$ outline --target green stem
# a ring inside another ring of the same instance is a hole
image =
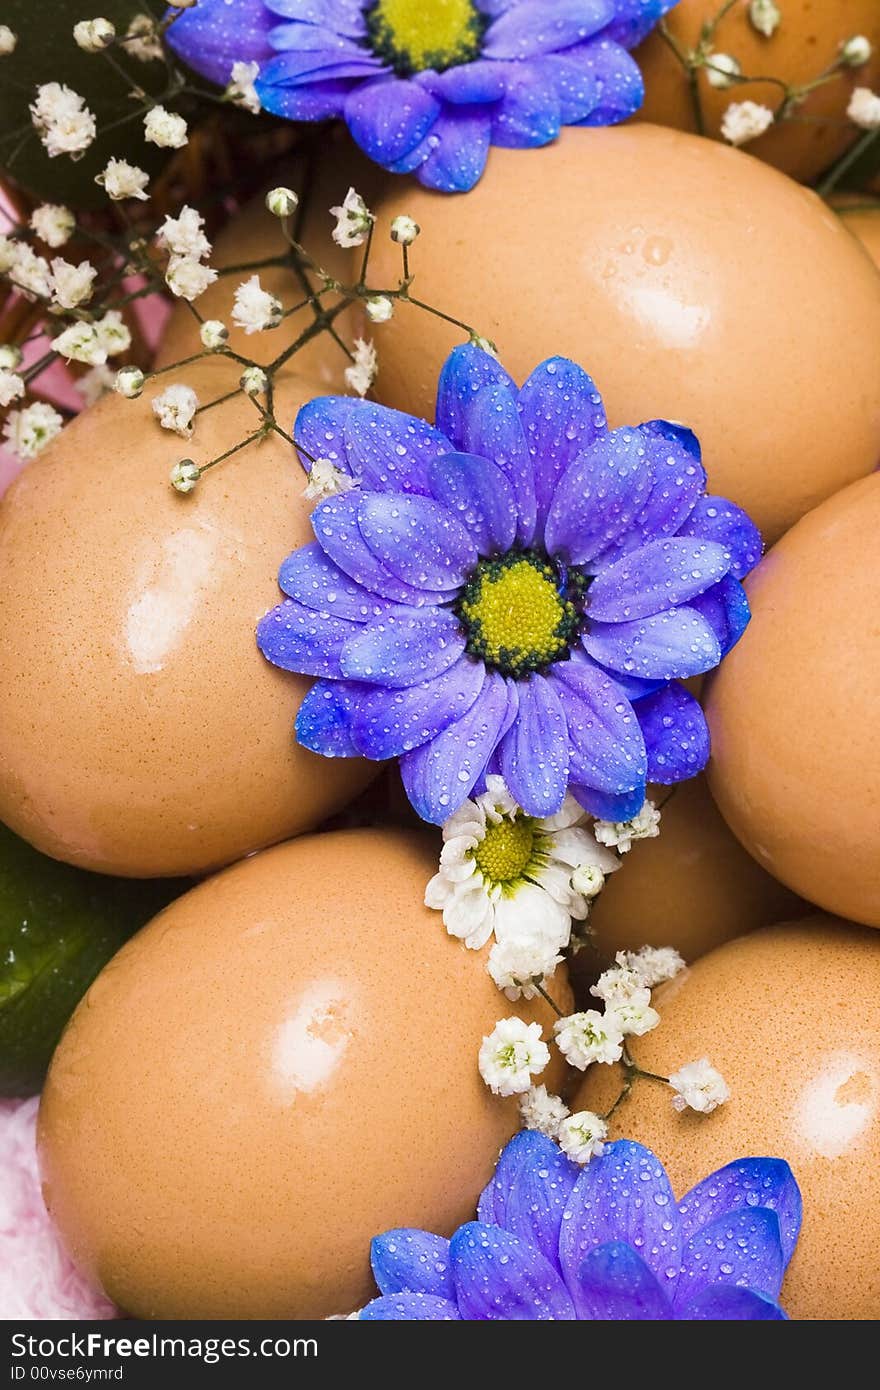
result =
[[[880,130],[870,130],[865,132],[852,148],[845,154],[829,172],[824,179],[817,187],[817,191],[821,197],[826,198],[833,192],[842,178],[872,146],[880,135]]]

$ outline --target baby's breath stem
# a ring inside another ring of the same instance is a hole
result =
[[[828,197],[834,190],[843,177],[872,146],[880,136],[880,129],[874,129],[865,132],[846,154],[837,162],[818,186],[817,191],[821,197]]]
[[[565,1014],[563,1012],[553,999],[540,983],[536,983],[534,987],[540,995],[553,1010],[559,1018],[564,1018]]]

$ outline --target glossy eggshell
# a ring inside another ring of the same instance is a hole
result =
[[[40,1149],[46,1201],[75,1259],[127,1312],[159,1318],[318,1318],[354,1310],[375,1294],[368,1263],[371,1236],[395,1226],[416,1226],[446,1234],[474,1216],[477,1197],[518,1120],[516,1100],[493,1098],[478,1076],[480,1038],[512,1012],[551,1029],[548,1005],[509,1006],[485,973],[485,959],[446,935],[440,916],[423,907],[424,885],[436,868],[439,836],[362,830],[302,838],[240,864],[177,901],[118,954],[85,997],[56,1053],[41,1104]],[[553,988],[565,1008],[571,1000],[564,979]]]
[[[801,1188],[804,1205],[802,1234],[782,1290],[782,1302],[792,1319],[875,1319],[880,1301],[880,1027],[880,947],[874,934],[826,916],[768,929],[722,946],[654,994],[663,1021],[655,1031],[633,1041],[632,1052],[641,1067],[667,1076],[688,1060],[708,1056],[730,1085],[731,1099],[709,1116],[674,1111],[667,1086],[638,1080],[629,1099],[616,1113],[611,1133],[640,1141],[652,1148],[666,1165],[677,1196],[717,1168],[740,1157],[762,1154],[788,1160]],[[620,1090],[618,1067],[594,1066],[587,1074],[573,1105],[606,1110]]]
[[[609,877],[591,912],[590,923],[601,962],[608,963],[619,949],[637,949],[643,945],[675,947],[688,962],[748,930],[789,919],[803,910],[803,903],[755,863],[734,837],[714,805],[703,776],[678,786],[670,798],[668,788],[658,789],[653,798],[663,806],[660,836],[634,843],[619,871]],[[581,951],[573,964],[579,975],[589,970],[594,960],[590,951]]]
[[[729,826],[760,864],[809,901],[858,922],[880,927],[880,624],[880,568],[877,549],[880,532],[880,474],[842,491],[802,520],[767,556],[746,583],[753,615],[747,632],[708,687],[706,711],[713,742],[708,774],[713,795]]]
[[[614,426],[663,417],[686,423],[700,436],[711,488],[746,507],[771,541],[820,500],[874,468],[880,455],[880,280],[864,254],[817,196],[742,152],[668,129],[634,125],[610,130],[568,129],[553,146],[531,151],[492,149],[484,178],[465,199],[444,197],[399,180],[381,206],[382,221],[406,211],[424,228],[412,251],[413,293],[495,340],[503,363],[519,382],[548,355],[573,357],[593,375]],[[432,418],[441,362],[464,333],[418,309],[401,306],[392,322],[375,332],[381,362],[376,393],[386,403]],[[379,235],[373,273],[385,281],[399,274],[399,249]]]
[[[203,463],[252,432],[257,417],[251,402],[240,396],[201,415],[190,442],[159,428],[150,410],[151,385],[137,402],[110,396],[72,422],[48,452],[27,466],[0,505],[0,819],[38,848],[59,859],[107,873],[140,877],[204,872],[273,842],[311,828],[361,790],[377,767],[359,760],[323,760],[295,743],[292,720],[311,681],[270,667],[257,650],[254,632],[258,618],[280,599],[277,570],[286,553],[312,538],[302,470],[279,435],[249,446],[206,474],[188,497],[171,490],[169,468],[185,454]],[[214,359],[189,366],[181,376],[207,403],[235,384],[228,363]],[[288,377],[279,388],[279,408],[289,414],[318,391],[314,385]]]
[[[843,224],[860,242],[877,267],[880,268],[880,202],[874,202],[868,195],[852,194],[847,195],[841,194],[832,198],[830,202]]]
[[[874,0],[787,0],[779,6],[783,17],[774,35],[768,38],[757,31],[749,20],[749,0],[736,0],[717,27],[713,51],[736,58],[745,77],[771,77],[796,86],[812,81],[836,60],[841,42],[858,33],[871,39],[875,56],[866,64],[817,87],[788,119],[748,145],[748,151],[801,181],[812,181],[851,146],[860,133],[845,116],[855,86],[875,87],[880,77],[880,9]],[[634,54],[645,78],[646,98],[638,118],[688,131],[697,129],[687,71],[660,34],[654,32]],[[697,80],[706,133],[719,139],[723,115],[731,102],[749,100],[777,109],[783,92],[772,81],[740,83],[727,89],[713,89],[703,70]],[[664,20],[672,37],[686,50],[697,47],[704,22],[714,19],[721,7],[720,0],[680,0]]]

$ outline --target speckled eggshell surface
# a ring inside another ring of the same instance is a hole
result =
[[[567,128],[554,145],[536,150],[492,149],[481,183],[464,198],[445,197],[397,179],[378,208],[383,226],[400,213],[411,214],[423,229],[411,252],[415,294],[495,340],[503,363],[519,383],[545,358],[558,353],[575,359],[595,378],[613,427],[661,417],[685,423],[700,436],[711,489],[745,506],[771,542],[820,500],[873,469],[880,458],[880,277],[819,197],[745,153],[672,130],[644,124],[614,129]],[[381,365],[375,391],[386,403],[432,419],[438,371],[463,331],[412,307],[401,306],[390,323],[375,331]],[[373,274],[388,283],[400,277],[400,251],[381,233],[375,239]]]
[[[515,1013],[550,1030],[552,1015],[544,1003],[510,1006],[487,977],[484,958],[446,935],[441,917],[423,906],[424,886],[436,868],[439,836],[363,829],[302,838],[244,862],[187,894],[130,942],[97,979],[72,1020],[55,1056],[41,1104],[40,1147],[46,1202],[76,1260],[127,1312],[150,1318],[315,1318],[350,1312],[375,1294],[368,1263],[370,1237],[394,1226],[417,1226],[445,1234],[474,1216],[476,1201],[518,1119],[516,1100],[493,1098],[479,1077],[479,1042],[499,1018]],[[571,1006],[567,984],[557,975],[552,988],[564,1008]],[[547,1085],[560,1083],[557,1060]]]
[[[877,267],[880,268],[880,202],[873,202],[869,196],[856,193],[845,195],[837,195],[830,201],[842,223],[860,242]]]
[[[880,926],[880,520],[880,474],[842,491],[806,517],[769,553],[745,583],[753,613],[750,628],[707,687],[706,710],[712,738],[709,778],[712,793],[729,826],[757,861],[796,892],[825,909],[873,926]]]
[[[611,1137],[627,1136],[651,1147],[667,1166],[677,1196],[719,1167],[740,1157],[763,1155],[787,1159],[800,1185],[804,1201],[803,1230],[782,1290],[782,1304],[793,1319],[875,1319],[880,1308],[880,968],[880,944],[875,934],[828,917],[767,929],[722,946],[654,994],[662,1021],[656,1031],[632,1041],[632,1053],[641,1067],[667,1075],[687,1061],[706,1056],[723,1074],[732,1092],[729,1101],[709,1116],[674,1110],[669,1087],[642,1080],[616,1114]],[[618,1067],[593,1066],[572,1105],[598,1110],[607,1109],[620,1089]]]
[[[875,48],[871,61],[816,87],[787,120],[747,145],[748,151],[799,180],[811,181],[828,167],[858,138],[859,132],[845,116],[850,97],[856,86],[876,87],[880,73],[880,8],[875,0],[779,0],[780,23],[770,38],[759,32],[749,19],[750,0],[735,0],[716,28],[712,52],[735,57],[744,76],[775,78],[798,87],[815,79],[835,62],[842,41],[859,34],[869,38]],[[687,71],[660,34],[654,32],[634,54],[645,78],[646,96],[639,118],[692,131],[696,129]],[[783,90],[772,81],[739,83],[725,89],[713,88],[704,69],[697,78],[706,132],[719,139],[723,115],[732,101],[752,101],[777,109]],[[671,37],[685,49],[697,47],[704,22],[713,20],[724,7],[721,0],[680,0],[664,19]]]
[[[242,395],[199,416],[192,441],[160,429],[150,408],[160,386],[149,386],[138,401],[109,396],[73,421],[47,452],[27,466],[0,504],[0,819],[48,855],[101,872],[139,877],[197,873],[228,863],[253,850],[313,827],[357,793],[377,768],[359,759],[327,761],[298,746],[292,732],[296,711],[311,682],[269,666],[256,647],[255,624],[279,599],[277,569],[287,553],[312,538],[304,475],[289,445],[276,435],[243,450],[207,474],[187,497],[174,492],[167,479],[173,462],[188,455],[203,463],[252,433],[257,415]],[[234,386],[239,369],[215,358],[158,381],[183,379],[205,404]],[[279,389],[279,408],[291,415],[320,388],[288,376]]]

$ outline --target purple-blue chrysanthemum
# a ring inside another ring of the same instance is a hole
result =
[[[468,190],[480,179],[490,144],[520,148],[547,145],[565,125],[607,126],[633,115],[643,101],[641,72],[627,50],[639,43],[677,0],[202,0],[177,18],[166,35],[171,48],[194,69],[215,81],[226,83],[234,60],[259,61],[258,93],[265,110],[288,119],[311,121],[343,117],[357,143],[376,162],[395,173],[414,173],[423,184],[447,192]]]
[[[576,1167],[550,1140],[532,1131],[521,1131],[503,1150],[494,1176],[480,1197],[477,1221],[461,1226],[449,1240],[415,1229],[391,1230],[372,1241],[371,1262],[381,1295],[360,1313],[361,1320],[786,1320],[778,1301],[783,1277],[797,1241],[801,1222],[801,1193],[787,1162],[770,1158],[743,1158],[711,1174],[677,1203],[663,1165],[647,1148],[626,1139],[614,1142],[584,1168]]]
[[[316,505],[311,517],[315,540],[283,561],[278,580],[287,598],[258,624],[258,646],[275,666],[319,678],[301,705],[295,727],[300,744],[322,755],[398,759],[409,798],[423,820],[442,824],[491,773],[499,773],[526,814],[545,817],[559,810],[568,789],[590,814],[625,821],[642,807],[648,782],[670,784],[695,776],[708,759],[709,737],[701,707],[680,682],[715,667],[744,631],[750,612],[740,581],[761,556],[760,534],[743,511],[725,499],[707,495],[698,442],[687,429],[661,421],[609,431],[597,387],[581,368],[561,357],[543,362],[519,390],[498,362],[472,345],[453,350],[440,375],[435,427],[395,410],[349,397],[318,398],[301,409],[294,429],[297,442],[310,457],[328,459],[357,485]]]

